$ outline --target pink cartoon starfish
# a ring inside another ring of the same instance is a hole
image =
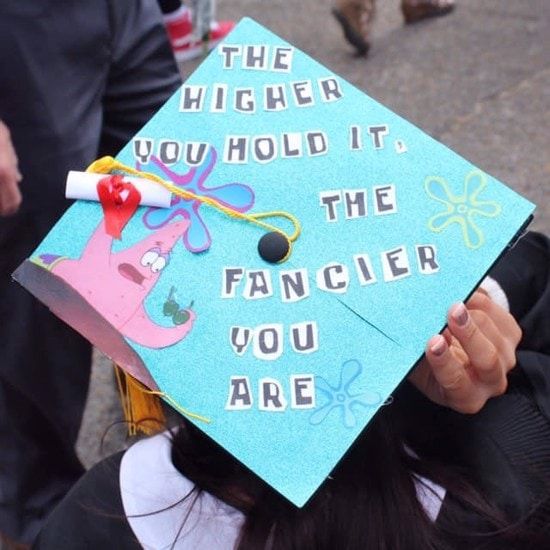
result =
[[[160,326],[149,317],[143,305],[145,299],[157,282],[163,270],[168,263],[170,253],[177,240],[182,237],[189,225],[188,219],[167,225],[129,248],[116,253],[112,251],[113,237],[106,233],[104,221],[101,222],[89,240],[79,259],[58,259],[50,268],[53,273],[61,278],[73,288],[114,327],[124,336],[141,345],[151,348],[161,348],[173,345],[183,339],[191,329],[196,316],[192,310],[186,310],[188,317],[184,323],[171,327]]]

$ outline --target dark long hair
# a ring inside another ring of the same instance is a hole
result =
[[[392,405],[383,407],[328,478],[303,508],[295,507],[186,420],[173,437],[172,459],[177,469],[196,484],[197,491],[207,491],[226,503],[242,511],[246,517],[237,545],[237,550],[403,550],[496,549],[500,550],[550,548],[550,532],[532,527],[530,519],[541,506],[548,504],[549,499],[538,503],[523,517],[512,518],[488,499],[478,487],[474,475],[457,460],[449,423],[439,421],[437,416],[410,415],[411,400],[418,399],[413,390],[400,388]],[[418,499],[414,480],[422,476],[442,486],[447,490],[444,509],[435,522],[431,521]],[[407,393],[407,407],[399,406],[403,393]]]

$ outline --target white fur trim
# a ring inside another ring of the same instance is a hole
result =
[[[489,276],[487,276],[480,285],[482,289],[486,291],[492,300],[506,310],[510,311],[508,299],[504,291],[497,281]]]

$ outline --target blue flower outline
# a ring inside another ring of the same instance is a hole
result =
[[[368,391],[357,394],[351,394],[351,386],[364,370],[359,360],[352,359],[343,363],[341,369],[339,382],[337,386],[333,386],[322,377],[316,377],[316,389],[320,391],[327,399],[326,403],[311,414],[309,420],[310,424],[317,425],[321,423],[329,416],[332,411],[337,409],[341,411],[343,423],[346,428],[354,428],[357,424],[357,416],[359,408],[368,408],[378,405],[381,401],[381,396],[376,392]]]

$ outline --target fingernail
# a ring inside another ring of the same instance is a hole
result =
[[[469,318],[469,314],[464,304],[460,303],[454,310],[452,314],[452,317],[456,322],[459,326],[465,326],[467,323]]]
[[[445,338],[440,335],[434,338],[434,341],[430,347],[430,352],[437,356],[440,356],[445,352],[447,348],[447,344]]]

